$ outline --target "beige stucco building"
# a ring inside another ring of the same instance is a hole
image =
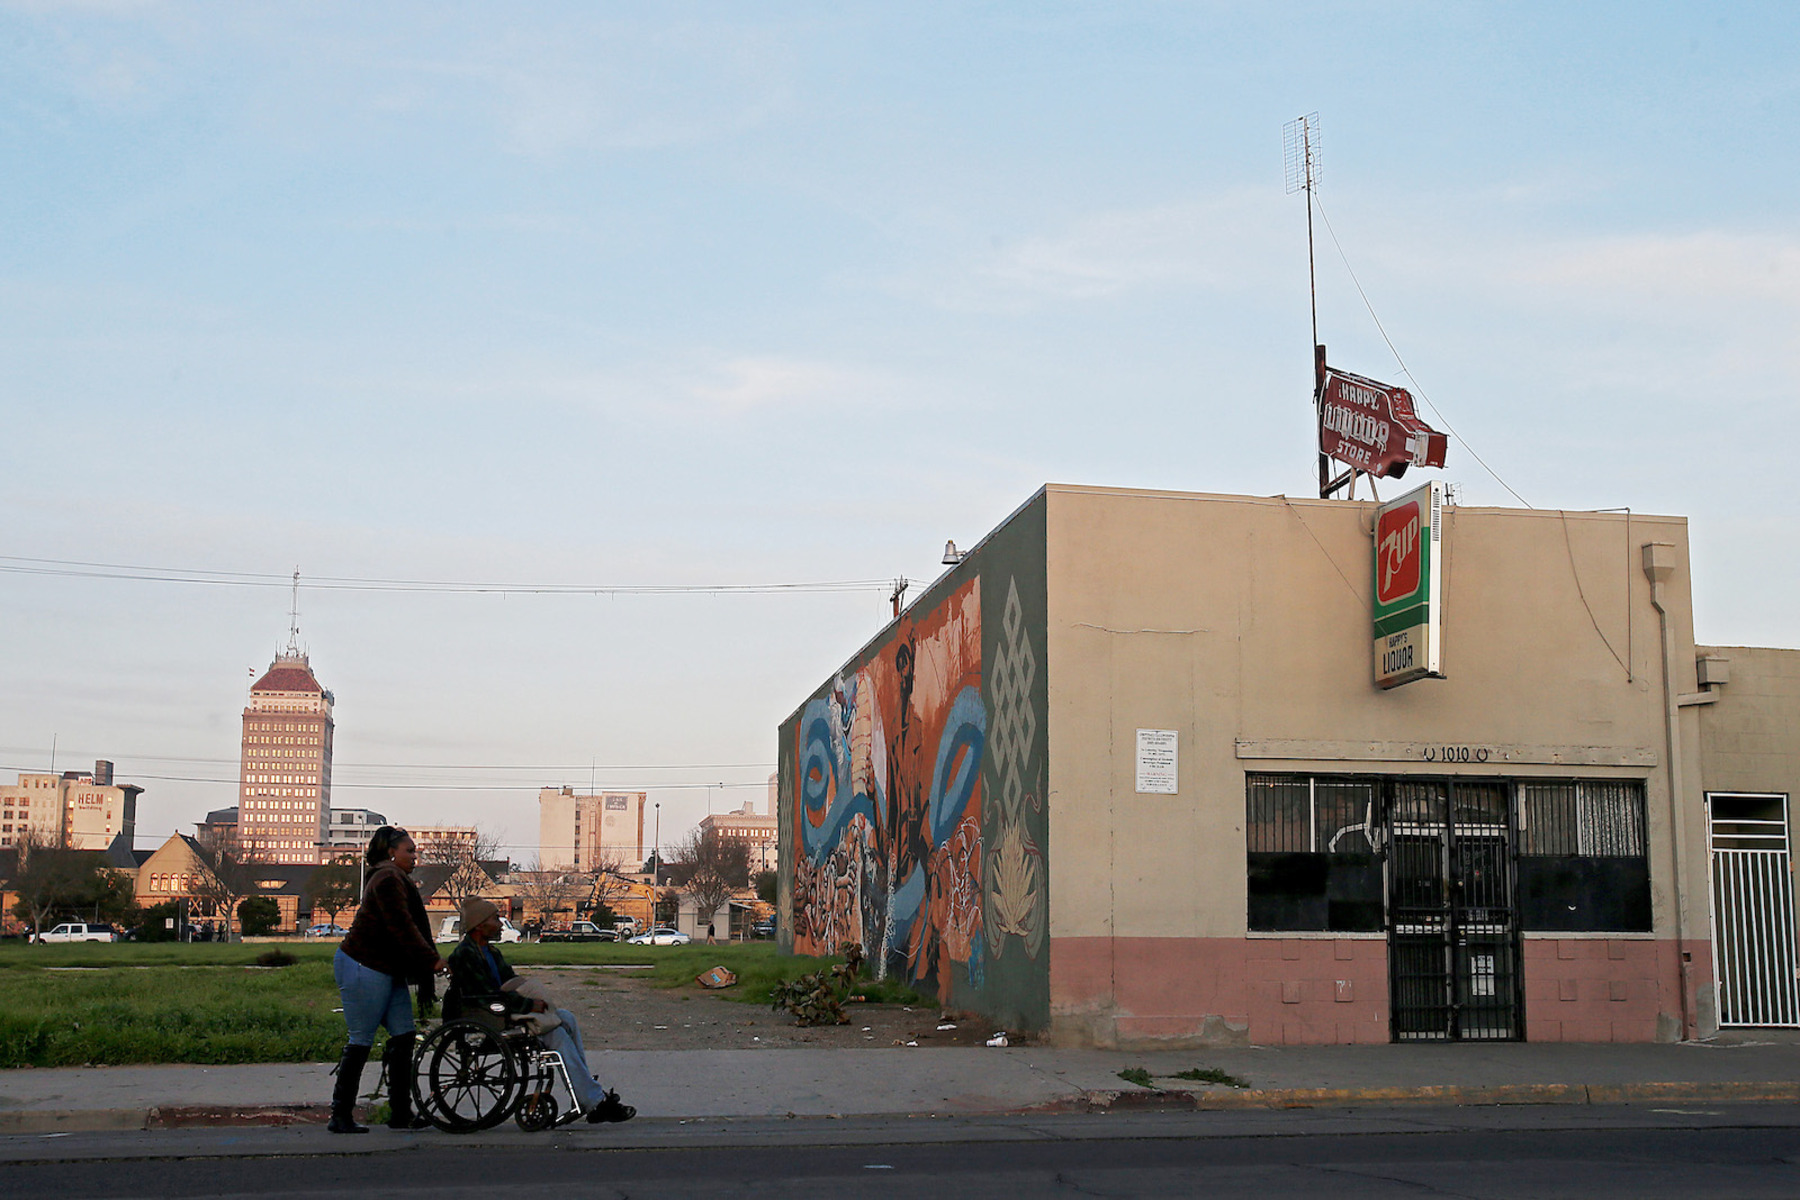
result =
[[[0,786],[0,846],[16,845],[31,829],[46,843],[81,850],[107,850],[121,834],[129,848],[134,836],[137,797],[145,790],[135,785],[113,783],[113,763],[101,759],[92,771],[67,771],[60,773],[20,773],[16,785]]]
[[[780,732],[783,945],[812,954],[858,939],[886,969],[935,988],[944,1003],[1065,1044],[1152,1045],[1493,1039],[1643,1041],[1701,1036],[1752,1011],[1757,1023],[1800,1023],[1793,1004],[1793,884],[1770,868],[1723,899],[1708,892],[1735,837],[1786,856],[1786,800],[1800,783],[1800,652],[1695,646],[1686,521],[1676,516],[1443,507],[1427,536],[1440,575],[1441,676],[1378,688],[1375,504],[1048,486],[994,531],[798,708]],[[1746,935],[1780,905],[1775,942],[1718,966],[1720,921]],[[1728,979],[1755,956],[1760,979]]]
[[[565,868],[586,872],[604,869],[632,872],[640,870],[647,855],[645,816],[647,793],[608,791],[585,795],[566,787],[540,789],[540,829],[539,862],[544,869]]]

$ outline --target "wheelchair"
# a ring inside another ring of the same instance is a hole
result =
[[[503,1005],[495,1003],[443,1022],[425,1034],[416,1047],[414,1078],[415,1110],[443,1132],[470,1133],[493,1128],[511,1117],[520,1129],[530,1132],[546,1131],[584,1117],[569,1069],[561,1054],[545,1047],[523,1022],[509,1020]]]

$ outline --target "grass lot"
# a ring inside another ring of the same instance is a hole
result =
[[[39,946],[0,942],[0,1067],[151,1063],[216,1063],[332,1061],[342,1046],[344,1028],[330,966],[336,945],[298,942],[279,947],[299,959],[293,966],[267,970],[252,965],[271,945],[132,943]],[[737,973],[740,983],[718,994],[742,1002],[767,1004],[773,984],[828,965],[831,960],[780,956],[769,942],[714,946],[638,947],[603,944],[510,945],[503,952],[522,973],[534,965],[649,964],[655,969],[642,973],[661,986],[699,990],[693,977],[718,964]],[[869,1001],[922,1005],[932,1002],[890,982],[868,981],[857,988]]]

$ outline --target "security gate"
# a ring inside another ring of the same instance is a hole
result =
[[[1388,847],[1386,880],[1392,1038],[1399,1041],[1517,1040],[1520,1036],[1522,1012],[1518,930],[1514,900],[1512,789],[1506,781],[1388,779],[1383,782]]]
[[[1708,794],[1714,944],[1720,1024],[1724,1026],[1800,1026],[1800,982],[1796,978],[1796,935],[1794,885],[1786,795]]]

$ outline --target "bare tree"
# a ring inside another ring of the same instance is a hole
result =
[[[231,939],[233,921],[239,901],[255,892],[255,880],[267,861],[256,842],[242,840],[234,828],[215,828],[204,831],[193,843],[199,848],[196,855],[195,892],[224,915],[226,941]]]
[[[613,901],[628,895],[631,889],[631,882],[624,878],[623,872],[624,858],[616,852],[604,851],[594,873],[591,890],[587,898],[591,908],[613,910]]]
[[[546,924],[554,920],[556,914],[565,910],[573,911],[576,902],[587,894],[591,885],[587,877],[573,872],[570,867],[559,865],[544,866],[539,858],[534,858],[529,866],[513,875],[528,918],[535,912],[538,919]]]
[[[746,840],[726,836],[715,830],[696,830],[676,847],[670,858],[668,873],[680,890],[695,905],[698,920],[710,921],[717,909],[729,899],[732,893],[749,885],[750,850]]]
[[[496,861],[500,847],[496,834],[476,827],[471,838],[433,842],[421,848],[421,864],[447,866],[450,872],[435,891],[458,910],[464,898],[481,894],[491,886],[493,881],[484,864]]]
[[[80,891],[88,873],[75,852],[68,850],[60,840],[35,827],[27,827],[19,834],[13,850],[13,860],[6,871],[7,888],[18,896],[13,915],[31,926],[33,937],[39,935],[45,919],[68,905]]]
[[[318,867],[309,878],[306,891],[315,917],[322,911],[331,924],[336,924],[338,914],[359,901],[358,890],[360,875],[358,866],[352,858],[344,857]]]

